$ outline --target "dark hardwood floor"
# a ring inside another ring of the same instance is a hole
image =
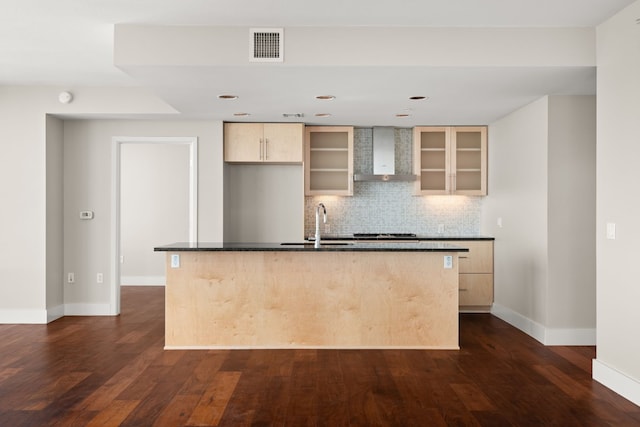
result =
[[[461,351],[333,350],[175,351],[163,351],[164,289],[154,287],[122,288],[122,314],[118,317],[66,317],[47,325],[0,325],[0,426],[150,426],[240,426],[244,425],[343,426],[640,426],[640,408],[591,379],[591,360],[595,355],[594,347],[546,347],[497,318],[483,314],[461,315]]]

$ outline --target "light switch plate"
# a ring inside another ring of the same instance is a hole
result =
[[[611,240],[615,240],[616,238],[616,224],[614,223],[607,223],[606,226],[606,238]]]

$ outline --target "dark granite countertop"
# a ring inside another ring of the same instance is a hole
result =
[[[353,242],[323,243],[320,248],[315,248],[313,243],[307,242],[265,243],[244,243],[222,242],[181,242],[155,247],[154,251],[163,251],[167,252],[180,251],[300,251],[308,252],[319,251],[368,252],[380,251],[401,252],[468,252],[467,248],[445,243],[419,241],[403,242],[372,242],[360,243],[354,240]]]
[[[416,237],[408,240],[427,241],[492,241],[496,239],[494,237],[477,235],[471,236],[452,236],[430,235],[417,235]],[[393,242],[394,239],[383,238],[379,239],[370,239],[356,238],[352,235],[322,235],[322,240],[331,241],[363,241],[372,242],[370,241],[379,242]],[[305,239],[309,241],[314,241],[314,236],[309,236]]]

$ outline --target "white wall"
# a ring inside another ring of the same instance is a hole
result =
[[[154,247],[180,241],[189,241],[190,203],[189,197],[190,167],[190,147],[185,144],[129,143],[121,145],[120,187],[121,207],[121,255],[124,261],[121,265],[121,284],[126,285],[165,285],[165,253],[152,251]]]
[[[4,243],[0,249],[0,323],[43,323],[47,321],[47,281],[46,277],[47,259],[46,225],[47,221],[47,183],[46,114],[139,114],[144,113],[168,114],[176,112],[160,100],[137,88],[74,88],[75,101],[64,106],[58,102],[58,93],[69,87],[0,87],[0,171],[0,198],[11,207],[0,210],[0,234]]]
[[[64,249],[63,234],[63,121],[48,115],[46,119],[46,299],[47,321],[52,321],[64,315],[63,268],[63,253]]]
[[[548,274],[547,245],[547,223],[548,113],[548,97],[544,97],[489,126],[488,194],[483,203],[483,232],[495,237],[494,261],[495,307],[511,314],[510,321],[531,334],[536,334],[530,327],[546,324],[547,278]],[[502,227],[497,227],[497,219],[502,218]],[[529,323],[517,323],[527,318]],[[516,314],[522,318],[512,318]]]
[[[551,96],[549,100],[549,162],[548,215],[549,269],[548,316],[546,326],[554,330],[571,329],[585,329],[584,333],[591,334],[596,325],[596,257],[595,253],[596,159],[596,98],[592,96]]]
[[[640,180],[640,141],[638,123],[640,115],[640,26],[635,23],[640,14],[640,1],[637,1],[597,28],[598,93],[597,148],[597,310],[597,358],[594,362],[594,378],[640,405],[640,341],[638,337],[640,289],[637,276],[636,266],[640,257],[640,200],[638,196],[638,184]],[[606,225],[609,221],[617,226],[616,240],[606,240]]]
[[[110,249],[111,175],[111,145],[113,136],[189,136],[198,137],[198,215],[199,219],[198,238],[202,241],[221,241],[223,236],[223,195],[222,122],[191,121],[75,120],[65,121],[65,272],[74,271],[76,280],[74,284],[65,284],[65,308],[67,314],[103,314],[108,313],[110,273],[109,268],[111,257]],[[79,210],[93,210],[96,218],[90,221],[80,221],[78,217]],[[95,279],[98,272],[104,273],[104,283],[98,285]],[[159,242],[165,245],[172,242]]]
[[[225,169],[225,203],[224,240],[234,242],[293,242],[302,240],[304,236],[304,178],[302,165],[236,165],[226,164]]]
[[[595,217],[595,96],[549,96],[541,99],[509,115],[489,127],[489,195],[483,203],[483,232],[495,236],[495,301],[493,313],[548,345],[582,345],[595,343],[595,243],[594,239]],[[500,217],[503,227],[496,225]]]

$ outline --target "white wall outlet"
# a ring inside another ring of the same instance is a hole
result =
[[[97,273],[96,278],[97,283],[102,284],[104,280],[103,275],[102,273]]]
[[[171,257],[171,268],[179,268],[180,266],[180,258],[179,254],[172,254]]]
[[[324,224],[324,232],[327,234],[329,234],[331,229],[330,225],[331,224],[328,223]]]
[[[439,234],[443,234],[444,232],[444,224],[439,224],[438,227],[438,231],[437,231]]]
[[[606,226],[606,238],[611,240],[615,240],[616,238],[616,223],[607,223]]]
[[[452,269],[453,267],[453,256],[449,255],[445,255],[444,258],[444,269]]]
[[[497,226],[500,228],[504,227],[503,226],[503,221],[502,217],[498,217],[497,220]]]
[[[122,254],[120,257],[120,263],[123,264],[124,262],[124,257]]]
[[[75,276],[73,272],[69,272],[71,273],[68,273],[67,282],[70,283],[74,283],[75,281]]]

